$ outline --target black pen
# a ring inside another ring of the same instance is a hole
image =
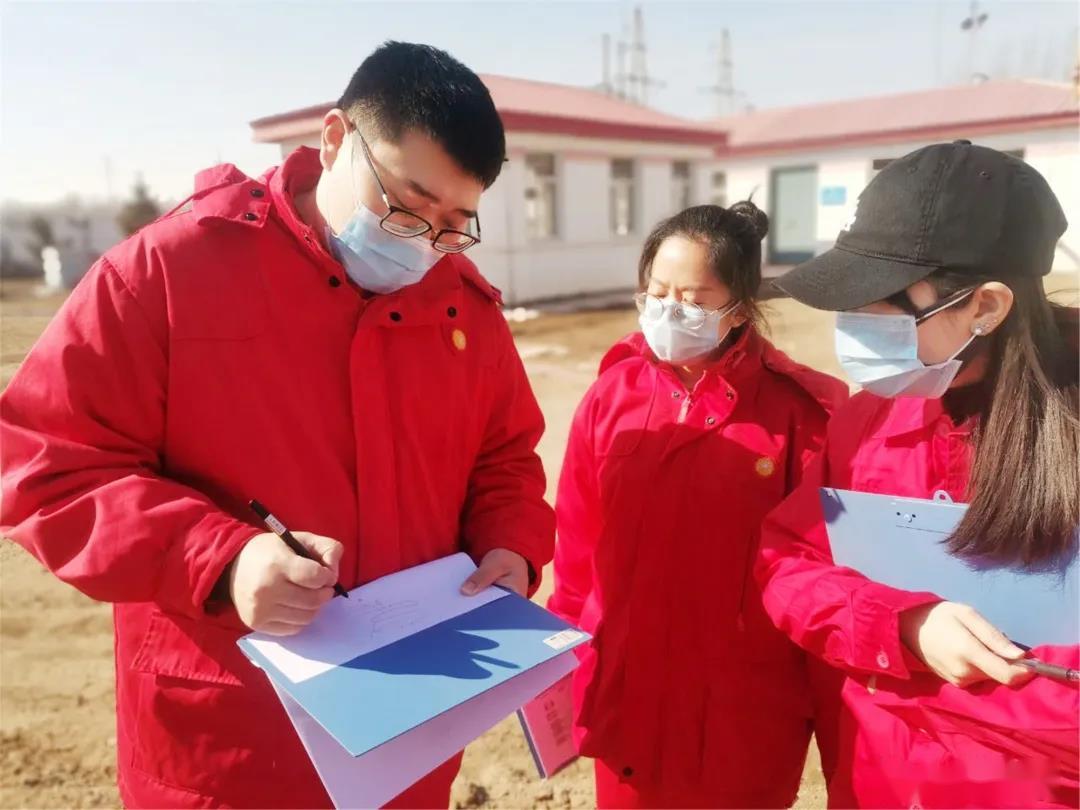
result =
[[[249,505],[269,529],[281,539],[293,552],[299,556],[322,564],[308,549],[299,542],[283,524],[260,503],[254,499],[249,501]],[[339,583],[335,583],[333,587],[335,595],[349,598],[348,593]]]
[[[1026,668],[1039,675],[1068,682],[1080,682],[1080,670],[1050,664],[1034,658],[1018,659],[1012,663]],[[1031,648],[1023,644],[1013,641],[1015,645],[1026,652],[1030,652]]]

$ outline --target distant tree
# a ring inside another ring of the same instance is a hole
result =
[[[0,279],[35,277],[40,277],[42,273],[40,258],[36,264],[19,260],[14,254],[10,240],[5,237],[0,236]]]
[[[161,210],[156,202],[149,194],[148,187],[140,176],[136,181],[133,190],[133,198],[124,204],[117,215],[116,223],[126,237],[131,235],[160,216]]]
[[[29,220],[27,224],[32,240],[29,246],[34,256],[39,257],[43,248],[56,245],[56,240],[51,221],[41,214],[34,214]]]

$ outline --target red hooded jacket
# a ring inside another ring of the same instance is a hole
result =
[[[538,573],[552,555],[553,515],[543,501],[544,475],[534,448],[544,426],[494,291],[464,256],[445,256],[420,283],[393,294],[365,298],[294,210],[292,194],[313,186],[321,172],[316,151],[301,148],[259,182],[226,165],[202,173],[190,207],[158,221],[104,255],[71,295],[0,399],[3,529],[66,583],[115,606],[119,781],[126,806],[320,806],[329,801],[267,679],[240,654],[235,641],[245,630],[232,608],[212,599],[213,586],[242,546],[263,529],[245,504],[259,498],[290,527],[334,537],[345,545],[340,576],[346,588],[464,549],[477,559],[498,546],[520,552]]]
[[[1038,677],[1016,690],[989,681],[969,689],[956,688],[929,671],[900,641],[897,617],[903,610],[941,600],[938,594],[904,592],[867,579],[832,562],[819,496],[820,486],[927,499],[944,490],[957,502],[964,500],[970,471],[972,419],[956,425],[940,400],[902,398],[891,400],[860,392],[832,418],[824,451],[796,492],[764,521],[757,573],[768,612],[786,634],[819,660],[811,667],[818,703],[816,731],[833,807],[979,807],[1078,806],[1078,736],[1080,732],[1080,702],[1076,685]],[[1078,647],[1042,647],[1032,653],[1041,660],[1077,668]]]
[[[599,376],[579,407],[572,427],[557,496],[556,588],[548,607],[595,635],[575,676],[576,736],[582,753],[602,760],[632,786],[671,791],[672,800],[734,806],[787,806],[796,796],[811,730],[811,708],[802,652],[775,629],[763,609],[751,573],[760,520],[796,486],[809,459],[822,442],[830,410],[847,397],[846,385],[794,363],[749,327],[689,393],[669,365],[657,362],[639,332],[614,347],[604,359]]]

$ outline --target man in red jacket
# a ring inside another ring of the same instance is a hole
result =
[[[320,149],[299,149],[257,181],[226,165],[200,173],[190,205],[152,224],[102,257],[59,312],[0,400],[3,511],[0,527],[61,578],[96,599],[115,603],[119,786],[125,806],[320,806],[329,799],[265,677],[244,660],[234,642],[250,628],[287,635],[310,623],[338,579],[347,587],[465,549],[480,566],[462,589],[472,593],[494,581],[528,593],[552,554],[553,517],[543,500],[544,474],[534,448],[544,426],[493,289],[461,253],[480,239],[478,198],[497,178],[505,158],[504,130],[488,92],[475,74],[440,50],[390,42],[364,60],[337,106],[324,117]],[[447,806],[458,756],[396,799],[396,806]],[[268,505],[321,561],[303,560],[260,526],[245,504],[252,497]]]

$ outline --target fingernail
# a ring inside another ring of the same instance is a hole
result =
[[[476,593],[476,585],[470,582],[466,582],[462,587],[462,592],[466,595],[472,595]]]

